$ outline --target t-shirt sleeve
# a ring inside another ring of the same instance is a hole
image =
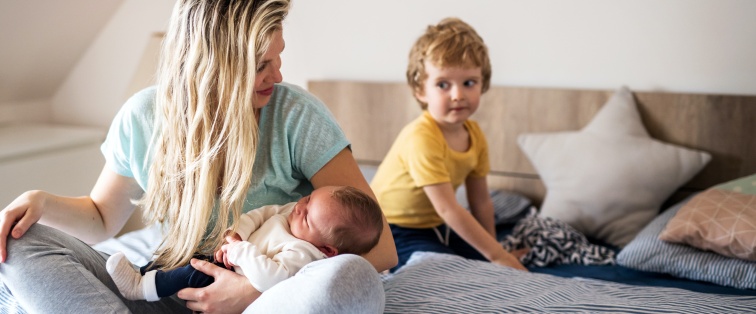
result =
[[[143,185],[148,169],[147,152],[153,126],[153,109],[155,93],[154,88],[149,88],[139,92],[130,98],[126,102],[116,115],[111,124],[105,140],[101,146],[101,151],[106,161],[106,167],[120,175],[136,178],[139,183]]]
[[[292,144],[290,150],[294,168],[309,180],[326,164],[340,152],[350,145],[344,133],[329,110],[320,100],[304,91],[300,91],[298,103],[293,109],[288,118],[287,124],[292,130],[287,139]]]
[[[477,124],[475,124],[475,135],[479,143],[478,158],[478,162],[476,166],[469,175],[475,177],[482,177],[487,176],[490,171],[490,166],[489,151],[487,141],[484,134]]]

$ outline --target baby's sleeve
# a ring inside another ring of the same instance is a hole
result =
[[[278,283],[294,275],[302,268],[310,262],[326,257],[312,245],[303,241],[295,241],[294,244],[288,245],[279,253],[271,257],[266,256],[260,252],[256,245],[245,241],[235,243],[229,248],[228,255],[229,261],[240,268],[249,281],[258,291],[263,292]]]
[[[239,221],[237,229],[237,232],[240,236],[242,240],[246,240],[267,220],[273,216],[287,211],[289,206],[293,206],[294,202],[283,206],[275,205],[266,205],[243,214],[239,217]]]

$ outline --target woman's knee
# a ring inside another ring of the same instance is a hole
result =
[[[354,276],[361,277],[367,274],[376,273],[375,268],[365,259],[357,255],[349,254],[343,254],[329,258],[310,263],[300,270],[297,275],[303,274],[307,275],[316,274],[330,278],[337,274],[341,277],[350,277]]]
[[[263,293],[261,297],[250,306],[245,313],[252,312],[290,312],[313,313],[383,313],[385,295],[380,277],[374,267],[365,259],[356,255],[344,254],[311,263],[300,270],[295,276],[280,283]]]
[[[51,238],[51,232],[55,229],[42,225],[34,224],[19,238],[8,237],[6,244],[9,255],[21,251],[21,252],[25,251],[27,247],[39,244],[49,242],[45,240]]]
[[[8,237],[6,244],[7,260],[5,263],[28,263],[27,258],[40,254],[45,255],[54,253],[58,253],[68,245],[66,241],[79,241],[74,238],[54,228],[38,224],[33,224],[19,239]]]

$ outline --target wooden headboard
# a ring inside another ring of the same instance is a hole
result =
[[[691,94],[654,92],[634,92],[643,122],[652,137],[665,142],[712,153],[712,161],[695,177],[682,188],[679,197],[739,177],[756,173],[756,96]],[[494,86],[483,96],[480,108],[473,117],[480,125],[488,139],[491,163],[490,188],[503,188],[521,193],[540,203],[546,191],[535,170],[517,144],[517,136],[522,133],[578,130],[585,126],[612,94],[613,90],[584,90]],[[392,144],[402,127],[422,112],[405,83],[338,81],[310,81],[307,87],[330,108],[351,142],[354,155],[360,163],[378,165]]]

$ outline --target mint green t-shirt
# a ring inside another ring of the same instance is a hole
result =
[[[266,205],[289,203],[311,193],[313,189],[309,179],[337,154],[350,144],[330,112],[321,101],[300,87],[284,83],[276,85],[270,101],[261,111],[259,130],[260,141],[257,151],[252,180],[244,207],[243,212]],[[153,149],[157,138],[155,122],[155,105],[156,87],[150,87],[137,93],[127,101],[113,120],[106,139],[101,148],[110,169],[123,176],[133,177],[144,190],[146,190]]]

